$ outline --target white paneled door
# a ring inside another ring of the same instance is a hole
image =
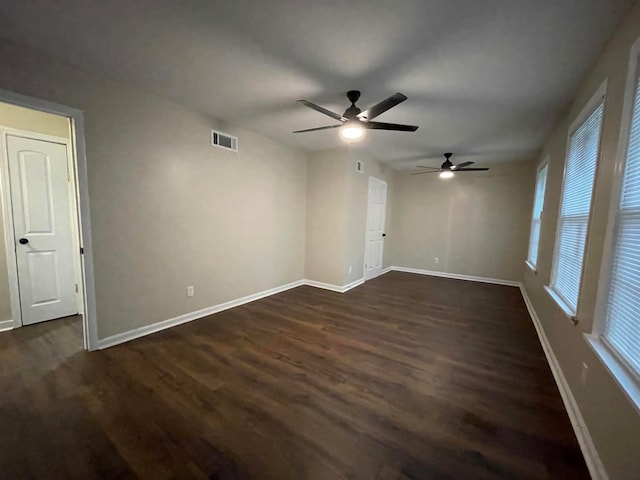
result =
[[[365,258],[365,280],[373,278],[381,274],[382,270],[384,246],[387,186],[386,182],[370,176],[368,190],[368,201],[366,231]]]
[[[68,169],[67,147],[62,144],[7,134],[7,147],[11,195],[22,322],[26,325],[71,315],[78,313],[73,249],[70,180]]]

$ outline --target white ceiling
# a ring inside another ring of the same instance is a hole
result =
[[[316,150],[341,146],[336,130],[292,135],[292,130],[332,124],[333,120],[294,102],[302,97],[341,114],[348,105],[345,94],[350,88],[363,91],[358,105],[363,109],[398,91],[410,99],[381,116],[376,120],[420,125],[416,133],[371,131],[358,147],[399,168],[420,164],[439,164],[441,151],[454,151],[456,162],[470,159],[482,162],[530,158],[537,153],[560,112],[566,107],[580,80],[596,58],[634,0],[312,0],[239,0],[227,1],[183,0],[91,0],[62,2],[47,0],[3,0],[0,4],[0,37],[47,51],[57,57],[119,81],[138,85],[217,117],[305,149]]]

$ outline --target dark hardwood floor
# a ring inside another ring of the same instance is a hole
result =
[[[345,294],[301,287],[100,352],[86,353],[81,350],[81,326],[77,319],[60,320],[0,334],[0,479],[180,478],[229,479],[374,479],[378,480],[439,479],[585,479],[589,477],[570,423],[518,288],[391,272]]]

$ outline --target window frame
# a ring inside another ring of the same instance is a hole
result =
[[[634,43],[630,50],[619,135],[614,165],[613,179],[608,214],[607,227],[600,271],[594,319],[591,332],[583,334],[587,342],[604,364],[609,372],[621,387],[636,409],[640,414],[640,376],[605,338],[606,316],[613,270],[615,247],[619,222],[620,203],[621,199],[627,155],[630,141],[634,100],[640,74],[640,37]]]
[[[526,265],[534,272],[537,272],[537,267],[540,260],[540,241],[542,230],[542,225],[545,208],[547,189],[546,190],[549,176],[550,155],[546,155],[543,161],[538,166],[536,170],[534,194],[534,203],[532,209],[530,224],[529,241],[527,251],[527,257],[525,261]],[[538,242],[536,256],[536,263],[532,262],[530,257],[533,228],[535,209],[535,200],[537,191],[538,177],[544,168],[546,171],[545,178],[543,186],[544,192],[542,199],[542,208],[540,214],[538,236]]]
[[[569,127],[566,139],[565,156],[561,189],[556,222],[556,228],[550,275],[545,290],[558,305],[573,324],[577,326],[580,313],[581,300],[584,286],[583,282],[587,255],[590,246],[592,225],[591,220],[594,208],[594,197],[599,170],[602,141],[602,134],[605,118],[607,83],[606,78],[586,103]],[[589,212],[587,218],[587,227],[586,236],[578,287],[578,295],[575,310],[556,290],[552,284],[557,272],[557,255],[560,237],[564,190],[566,185],[567,166],[569,157],[569,149],[572,136],[596,109],[601,102],[603,106],[603,110],[596,154],[596,160]]]

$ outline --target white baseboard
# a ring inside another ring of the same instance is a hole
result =
[[[328,290],[340,293],[344,293],[364,283],[365,282],[364,277],[353,282],[343,286],[310,280],[306,279],[302,281],[304,285],[310,286],[314,287]]]
[[[9,319],[11,320],[0,321],[0,332],[6,331],[10,330],[14,328],[14,324],[13,320]]]
[[[346,285],[341,288],[341,293],[344,293],[352,289],[365,283],[365,278],[361,278],[357,280]]]
[[[341,293],[341,289],[343,288],[337,285],[321,282],[306,279],[302,281],[304,285],[336,292]]]
[[[485,277],[473,276],[451,273],[418,269],[398,266],[393,266],[389,268],[395,271],[441,277],[478,282],[519,287],[521,282],[511,280],[507,280]]]
[[[141,327],[105,338],[98,341],[98,348],[103,349],[123,343],[163,330],[195,320],[257,300],[269,296],[303,285],[305,281],[301,280],[260,292],[243,297],[210,307],[195,311],[149,325]]]
[[[393,266],[390,266],[382,270],[381,274],[380,275],[380,276],[385,274],[393,270]]]
[[[573,428],[592,479],[597,480],[608,480],[608,476],[590,435],[589,431],[566,379],[561,369],[530,299],[522,283],[519,286],[524,300],[548,362],[562,398],[565,407],[567,411]]]

